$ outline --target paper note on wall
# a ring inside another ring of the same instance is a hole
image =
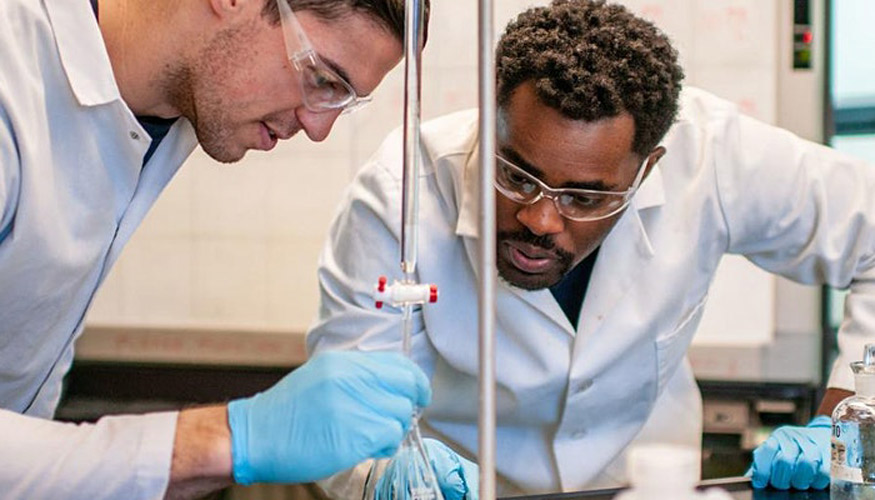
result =
[[[709,291],[709,298],[702,321],[692,343],[700,345],[761,345],[769,343],[773,338],[775,327],[775,278],[770,274],[754,266],[741,256],[727,255],[723,259]]]

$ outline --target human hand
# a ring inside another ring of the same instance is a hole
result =
[[[787,489],[791,486],[796,489],[825,489],[829,484],[830,464],[831,420],[828,416],[817,416],[805,427],[784,426],[775,430],[770,437],[753,452],[753,464],[748,472],[752,477],[753,488],[764,488],[770,484],[777,489]]]
[[[479,500],[479,469],[478,465],[460,456],[442,442],[434,439],[424,438],[423,442],[435,473],[436,479],[443,495],[446,500]],[[393,484],[401,472],[397,462],[393,460],[387,467],[379,480],[373,500],[390,500],[392,496]]]
[[[233,471],[235,481],[242,484],[258,482],[276,482],[291,483],[317,480],[351,467],[368,458],[384,458],[392,456],[409,427],[415,407],[425,407],[430,403],[431,393],[426,375],[411,361],[400,353],[332,351],[320,354],[292,372],[271,388],[254,396],[229,402],[228,419],[231,432]]]

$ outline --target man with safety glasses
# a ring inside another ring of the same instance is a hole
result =
[[[371,457],[391,456],[409,425],[413,408],[429,404],[430,385],[419,368],[399,354],[332,353],[316,357],[264,393],[227,404],[149,415],[104,418],[95,425],[70,425],[51,421],[87,309],[95,292],[150,207],[196,145],[220,162],[237,162],[251,149],[268,150],[302,130],[314,141],[324,140],[339,115],[362,104],[403,54],[404,0],[90,0],[4,0],[0,5],[0,233],[0,495],[5,499],[146,499],[198,497],[234,482],[310,482]]]
[[[498,135],[495,168],[498,287],[496,291],[497,471],[500,495],[589,489],[626,484],[624,450],[637,443],[664,442],[700,447],[702,424],[701,398],[685,355],[701,318],[715,270],[724,254],[742,254],[760,267],[796,281],[851,288],[838,358],[820,414],[826,415],[853,384],[849,364],[875,332],[875,168],[740,114],[735,105],[692,87],[681,91],[682,70],[669,40],[652,25],[619,6],[592,0],[556,0],[551,6],[528,9],[506,28],[497,48]],[[462,456],[441,453],[437,471],[461,470],[466,481],[445,496],[476,498],[477,467],[466,459],[476,459],[478,410],[478,185],[477,113],[469,110],[423,124],[417,281],[438,285],[441,299],[414,312],[413,357],[431,378],[434,396],[421,421],[424,431]],[[401,133],[394,133],[358,174],[333,224],[320,261],[321,314],[307,338],[311,353],[337,348],[364,350],[399,348],[402,312],[388,304],[375,309],[372,288],[381,274],[402,280],[398,266],[402,172]],[[820,416],[807,427],[779,429],[755,454],[754,486],[824,488],[829,474],[829,418]],[[330,488],[377,478],[381,461],[363,464],[325,483]]]

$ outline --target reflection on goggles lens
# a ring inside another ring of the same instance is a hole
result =
[[[344,105],[354,97],[341,81],[337,80],[333,75],[324,69],[313,66],[308,66],[303,69],[302,74],[304,86],[308,97],[312,100],[314,104],[323,104],[327,107],[340,107]]]
[[[622,193],[575,189],[554,189],[550,188],[523,170],[500,157],[497,157],[496,168],[495,186],[503,195],[516,202],[524,204],[532,204],[544,197],[552,199],[559,213],[565,217],[574,220],[594,220],[607,217],[615,213],[624,207],[630,195],[626,193]]]

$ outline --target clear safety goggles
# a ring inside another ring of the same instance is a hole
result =
[[[638,188],[645,172],[648,156],[639,168],[635,179],[630,187],[624,191],[606,191],[572,188],[552,188],[500,155],[496,155],[496,167],[494,185],[499,192],[507,198],[520,204],[533,205],[543,198],[551,199],[559,214],[568,219],[575,221],[594,221],[611,217],[625,208]]]
[[[344,114],[350,112],[371,101],[371,96],[358,96],[351,84],[333,70],[317,55],[287,0],[277,0],[286,49],[288,57],[297,72],[304,102],[307,109],[314,112],[322,112],[343,109]]]

